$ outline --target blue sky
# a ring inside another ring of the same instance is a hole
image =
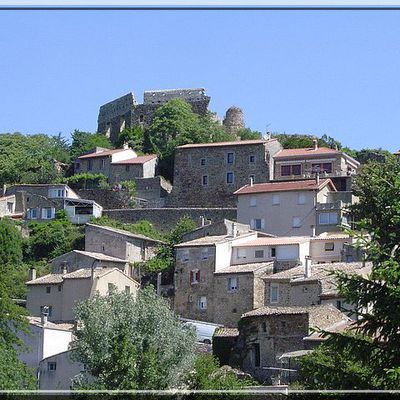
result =
[[[67,136],[75,129],[95,131],[99,105],[129,92],[133,92],[140,103],[145,89],[204,87],[212,98],[210,108],[222,116],[230,105],[238,105],[244,110],[247,126],[256,130],[291,133],[328,134],[352,148],[381,147],[394,151],[400,148],[400,143],[397,139],[400,119],[400,11],[218,11],[0,11],[0,132],[12,132],[56,134],[60,132]]]

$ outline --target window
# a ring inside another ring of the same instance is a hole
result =
[[[206,159],[204,158],[203,157],[200,161],[201,166],[205,166],[206,164]]]
[[[51,286],[47,286],[46,288],[46,292],[47,294],[51,293]]]
[[[64,196],[64,189],[49,189],[49,193],[48,193],[50,198],[63,198]]]
[[[277,248],[273,247],[271,249],[271,257],[276,257],[276,249]]]
[[[302,175],[301,174],[301,164],[297,164],[293,165],[282,165],[281,168],[281,176]]]
[[[227,163],[229,164],[233,164],[234,162],[234,154],[233,152],[229,152],[228,154],[227,152]]]
[[[331,173],[332,173],[332,163],[313,163],[312,166],[312,172]]]
[[[113,283],[108,283],[108,292],[110,293],[116,290],[117,288],[115,284]]]
[[[249,158],[249,163],[255,163],[255,155],[250,155]]]
[[[238,248],[237,251],[237,258],[239,259],[248,257],[247,256],[247,252],[245,248]]]
[[[326,242],[325,245],[325,251],[334,251],[334,242]]]
[[[208,248],[204,248],[206,249],[202,249],[201,254],[201,260],[203,260],[203,261],[208,259]]]
[[[181,254],[181,260],[182,262],[186,262],[189,261],[189,250],[183,250]]]
[[[257,205],[257,198],[255,196],[251,196],[253,197],[250,197],[250,207],[256,207]]]
[[[144,115],[140,114],[142,115],[139,115],[139,121],[140,123],[144,122]]]
[[[101,159],[100,162],[100,169],[104,169],[105,167],[105,159]]]
[[[58,291],[61,292],[62,290],[62,285],[58,285]]]
[[[200,283],[200,270],[196,269],[197,270],[191,270],[190,273],[190,283],[191,285]]]
[[[130,171],[130,165],[126,165],[125,167],[125,171],[128,172]]]
[[[264,219],[252,219],[250,224],[252,229],[259,230],[264,229],[265,225],[264,223]]]
[[[28,219],[37,219],[37,209],[33,208],[32,209],[28,209]]]
[[[267,331],[267,324],[268,323],[264,322],[262,324],[262,331],[266,333]]]
[[[207,308],[207,300],[206,296],[201,296],[198,300],[198,309],[201,310],[206,310]]]
[[[264,250],[255,250],[255,258],[264,258]]]
[[[234,182],[234,173],[232,172],[228,172],[226,176],[226,182],[229,184],[233,184]]]
[[[303,205],[306,204],[306,195],[303,193],[299,193],[298,196],[298,203],[299,205]]]
[[[338,222],[338,216],[336,212],[325,212],[327,213],[323,213],[319,214],[319,224],[322,225],[336,225]]]
[[[202,178],[202,185],[204,186],[208,185],[208,175],[203,175]]]
[[[293,217],[292,220],[292,227],[295,228],[300,228],[302,226],[301,219],[300,217]]]
[[[279,299],[279,285],[277,284],[271,284],[270,289],[270,303],[278,303]]]
[[[42,208],[42,219],[51,219],[55,217],[55,210],[54,208],[46,207],[44,208]]]
[[[50,371],[56,371],[56,364],[57,366],[56,362],[48,362],[47,365],[47,370]]]
[[[236,277],[231,277],[229,278],[228,279],[228,292],[237,291],[239,286],[238,278]]]
[[[255,367],[260,367],[261,363],[260,356],[260,344],[258,343],[254,343],[256,344],[253,344],[254,364]]]
[[[89,159],[87,165],[87,170],[90,171],[92,170],[92,160]]]
[[[125,293],[129,294],[130,292],[130,286],[125,286]]]
[[[280,195],[274,194],[272,197],[272,205],[279,205],[280,203]]]

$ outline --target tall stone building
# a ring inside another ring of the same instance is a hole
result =
[[[231,106],[226,112],[225,117],[223,121],[223,124],[226,130],[229,134],[236,135],[241,129],[245,128],[243,111],[238,107],[234,106]]]
[[[206,94],[204,88],[192,88],[190,89],[156,90],[144,92],[144,99],[142,104],[138,104],[133,93],[128,94],[105,104],[100,107],[98,119],[98,133],[104,133],[115,144],[118,140],[119,135],[122,130],[137,125],[149,126],[153,120],[155,111],[162,105],[171,100],[177,98],[184,100],[189,103],[196,114],[203,115],[207,112],[210,99]]]

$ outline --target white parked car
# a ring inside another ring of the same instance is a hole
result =
[[[182,318],[179,319],[184,323],[191,326],[195,329],[197,336],[197,341],[203,343],[212,344],[212,340],[214,332],[218,327],[223,327],[223,325],[201,321]]]

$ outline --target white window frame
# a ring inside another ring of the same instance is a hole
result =
[[[255,196],[251,196],[250,199],[249,204],[250,202],[250,207],[256,207],[257,205],[257,197]]]
[[[198,309],[202,311],[207,310],[207,297],[205,296],[200,296],[198,300],[197,306],[198,304]]]
[[[53,207],[43,207],[41,210],[41,219],[45,219],[49,220],[50,219],[54,219],[55,215],[55,208]],[[50,209],[50,217],[48,213]]]
[[[227,280],[227,288],[228,292],[234,292],[238,291],[239,287],[239,278],[235,276],[236,277],[228,277]]]
[[[279,303],[279,284],[273,283],[271,283],[270,286],[270,302],[271,304],[275,304]],[[274,296],[273,295],[274,291],[276,291],[276,297]]]
[[[250,224],[252,229],[259,230],[265,229],[265,222],[263,218],[255,218],[251,220],[251,224]],[[260,227],[257,227],[257,221],[260,221]]]
[[[295,216],[293,216],[292,219],[292,227],[295,228],[300,228],[302,225],[302,221],[301,217]]]
[[[36,219],[38,218],[37,213],[38,215],[38,209],[36,208],[29,208],[28,211],[28,219]],[[35,216],[32,216],[32,212],[35,212]]]
[[[280,205],[280,195],[278,194],[273,194],[272,197],[272,205]]]
[[[200,275],[201,277],[200,270],[198,269],[194,269],[190,271],[190,284],[192,285],[201,283],[200,282]],[[197,279],[197,274],[199,277],[199,279]]]

